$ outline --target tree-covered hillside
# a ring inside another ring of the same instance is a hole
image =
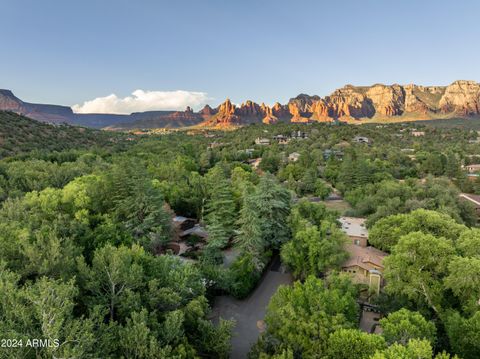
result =
[[[418,124],[366,125],[292,124],[252,125],[234,131],[190,130],[136,137],[130,142],[104,132],[40,124],[12,114],[2,114],[9,143],[8,157],[0,160],[0,338],[27,342],[30,338],[51,339],[53,344],[45,347],[0,347],[1,358],[164,358],[168,359],[229,358],[234,322],[215,317],[219,296],[237,304],[250,301],[270,272],[287,270],[294,285],[280,287],[266,310],[265,321],[240,313],[256,328],[264,329],[250,353],[251,359],[436,358],[476,359],[480,350],[480,285],[480,237],[475,209],[458,195],[462,192],[480,193],[480,180],[461,165],[479,164],[480,145],[476,131],[460,129],[436,129]],[[345,271],[347,237],[339,224],[340,209],[346,215],[365,218],[371,245],[385,253],[383,273],[386,283],[377,294]],[[367,302],[380,313],[383,333],[374,334],[359,329],[360,304]]]
[[[93,146],[111,145],[120,139],[125,136],[86,128],[67,125],[52,125],[41,122],[10,112],[0,111],[0,159],[15,154],[27,152],[35,150],[42,151],[59,151],[71,149],[87,148]]]

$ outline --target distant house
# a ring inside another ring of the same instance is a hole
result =
[[[209,144],[208,147],[210,149],[218,148],[219,147],[224,146],[224,144],[222,143],[217,142],[213,142]]]
[[[464,166],[464,168],[468,173],[472,173],[479,172],[480,170],[480,164],[472,164]]]
[[[245,149],[244,151],[247,155],[251,156],[253,154],[254,150],[255,149],[250,148],[249,149]]]
[[[360,143],[369,144],[371,142],[369,138],[362,136],[356,136],[353,138],[353,142]]]
[[[291,139],[288,137],[284,135],[280,134],[281,135],[276,135],[272,138],[276,141],[281,145],[285,145],[289,143]]]
[[[323,200],[327,202],[330,201],[342,201],[343,199],[343,198],[339,193],[334,190]]]
[[[469,194],[465,193],[462,193],[459,195],[460,199],[465,200],[472,204],[474,207],[478,216],[480,217],[480,195]]]
[[[327,149],[323,151],[323,157],[325,161],[329,160],[330,158],[334,157],[338,159],[342,159],[344,155],[343,151],[337,150]]]
[[[270,145],[270,140],[266,138],[256,138],[255,140],[255,144],[260,145],[266,146]]]
[[[289,154],[288,159],[290,162],[294,162],[298,161],[298,160],[300,157],[300,153],[296,152],[292,152],[294,153]]]
[[[423,131],[413,131],[411,132],[412,136],[417,137],[425,136],[425,132]]]
[[[388,254],[370,246],[364,247],[350,243],[345,245],[345,249],[349,255],[349,258],[342,265],[342,271],[351,275],[352,281],[358,284],[364,284],[368,285],[370,290],[378,294],[383,284],[383,272],[384,268],[383,261]]]
[[[340,217],[339,221],[341,224],[341,228],[344,233],[348,236],[351,241],[351,243],[362,247],[366,247],[368,243],[368,231],[365,225],[366,220],[365,218],[347,217]]]
[[[308,137],[308,135],[304,132],[299,130],[297,131],[293,131],[291,135],[291,138],[294,139],[307,139]]]

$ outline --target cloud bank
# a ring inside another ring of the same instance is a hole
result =
[[[75,113],[102,113],[129,114],[133,112],[138,112],[158,110],[183,110],[188,106],[196,108],[206,104],[209,99],[207,93],[201,92],[195,92],[179,90],[175,91],[149,91],[138,89],[129,96],[121,98],[114,94],[103,97],[98,97],[92,100],[86,101],[82,104],[77,104],[71,107]]]

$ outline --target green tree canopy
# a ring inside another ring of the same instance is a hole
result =
[[[406,346],[411,339],[425,339],[434,345],[436,336],[435,338],[436,329],[434,324],[426,320],[420,313],[410,311],[407,309],[403,308],[395,312],[388,314],[388,316],[380,320],[380,324],[382,328],[382,334],[388,344],[398,343]]]
[[[463,231],[467,229],[465,226],[457,223],[448,215],[429,210],[419,209],[407,214],[401,214],[390,216],[380,220],[373,226],[369,232],[369,242],[374,246],[382,250],[391,251],[401,237],[412,232],[420,232],[438,237],[443,237],[452,240],[456,240]]]

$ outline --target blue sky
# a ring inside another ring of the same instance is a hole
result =
[[[271,104],[276,101],[284,102],[301,92],[323,96],[348,83],[359,85],[390,83],[447,84],[457,79],[469,79],[480,81],[480,27],[478,21],[480,1],[409,1],[368,1],[273,1],[267,0],[219,1],[88,0],[76,1],[54,0],[0,0],[3,34],[1,43],[0,70],[0,88],[11,88],[16,95],[27,101],[72,105],[112,94],[122,98],[139,89],[146,91],[168,91],[181,90],[205,93],[211,104],[216,105],[228,96],[237,103],[250,99]]]

